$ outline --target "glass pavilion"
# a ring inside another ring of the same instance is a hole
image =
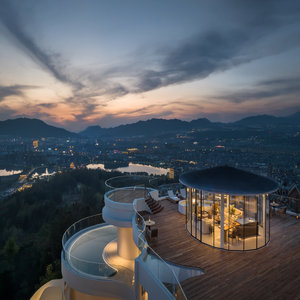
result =
[[[261,176],[242,170],[227,166],[221,166],[208,169],[191,171],[180,176],[180,182],[187,187],[187,195],[186,228],[191,235],[203,243],[214,247],[229,250],[251,250],[260,248],[266,245],[270,241],[269,207],[268,193],[274,192],[278,187],[277,183],[268,178]]]

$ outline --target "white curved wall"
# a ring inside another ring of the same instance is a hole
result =
[[[126,259],[130,260],[134,260],[139,254],[139,250],[136,246],[133,239],[133,233],[132,228],[126,228],[118,227],[118,241],[117,243],[118,247],[117,252],[118,250],[118,255]]]
[[[54,288],[58,288],[61,290],[61,294],[63,294],[64,288],[64,284],[63,279],[56,279],[49,281],[39,288],[35,293],[30,299],[31,300],[40,300],[43,296],[44,292],[48,289]],[[47,298],[51,299],[50,297]]]
[[[113,201],[108,198],[106,194],[105,195],[104,199],[105,203],[105,206],[102,211],[103,218],[107,223],[120,227],[131,227],[131,222],[133,214],[134,216],[134,211],[132,203],[121,203]]]
[[[118,298],[131,300],[134,299],[134,292],[132,288],[125,284],[125,283],[108,278],[91,278],[84,277],[80,274],[75,272],[74,269],[70,270],[62,255],[61,258],[61,265],[63,278],[69,287],[81,293],[90,295],[95,296],[111,298]]]

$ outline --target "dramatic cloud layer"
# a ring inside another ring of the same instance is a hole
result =
[[[292,95],[300,95],[300,77],[295,78],[281,78],[263,81],[257,83],[251,90],[235,91],[237,92],[226,94],[225,91],[221,97],[215,97],[215,99],[227,100],[236,103],[240,103],[253,100],[263,100],[267,98]]]
[[[24,74],[16,73],[15,80],[5,76],[5,69],[0,75],[0,108],[8,117],[22,114],[45,118],[50,122],[78,128],[98,122],[106,126],[153,117],[173,118],[178,117],[187,119],[203,115],[218,117],[217,107],[223,102],[222,118],[227,114],[228,119],[257,111],[258,101],[262,110],[274,100],[274,113],[280,109],[278,97],[282,97],[281,103],[282,111],[288,111],[297,108],[300,94],[299,81],[300,73],[294,66],[299,63],[300,47],[300,2],[295,0],[282,1],[212,1],[208,3],[189,3],[181,4],[171,1],[164,4],[156,3],[149,7],[147,3],[119,3],[119,11],[112,9],[112,4],[99,2],[88,6],[79,1],[55,1],[42,3],[29,0],[25,2],[2,0],[0,8],[0,18],[2,38],[8,45],[12,45],[37,64],[39,69],[52,77],[58,84],[40,82],[36,76],[29,85],[31,70],[24,69]],[[6,66],[8,73],[17,68],[11,59],[12,68]],[[244,80],[242,87],[235,83]],[[45,40],[37,38],[45,33]],[[245,65],[246,72],[239,71]],[[270,71],[277,66],[278,72]],[[6,118],[2,112],[0,118]],[[290,101],[283,101],[287,96]],[[22,98],[24,103],[16,100]]]
[[[11,96],[24,96],[23,90],[31,88],[35,88],[31,86],[19,85],[14,85],[12,86],[0,86],[0,102],[6,98],[6,97]]]

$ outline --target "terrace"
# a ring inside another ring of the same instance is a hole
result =
[[[188,279],[181,283],[187,299],[275,299],[294,299],[299,298],[300,275],[300,221],[292,216],[272,216],[270,221],[271,239],[268,245],[254,251],[228,251],[214,248],[200,243],[187,232],[185,226],[186,217],[178,212],[178,206],[164,199],[161,204],[165,207],[159,214],[151,216],[159,230],[159,238],[150,242],[150,245],[165,261],[185,266],[200,268],[204,271],[204,275]]]
[[[63,247],[62,256],[62,272],[65,281],[69,283],[71,287],[76,286],[80,292],[98,293],[101,292],[103,296],[107,297],[112,294],[111,289],[118,291],[115,296],[126,295],[133,295],[133,289],[134,267],[129,260],[122,259],[116,255],[117,227],[103,222],[102,214],[98,214],[80,220],[69,227],[63,235],[62,243]],[[93,289],[89,286],[92,282]]]

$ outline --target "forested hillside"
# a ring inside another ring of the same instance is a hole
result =
[[[0,203],[0,293],[2,299],[28,299],[40,285],[53,278],[61,278],[60,269],[61,239],[64,232],[71,224],[84,217],[95,214],[100,213],[104,205],[103,196],[105,192],[105,180],[111,177],[119,175],[119,173],[108,173],[98,170],[89,170],[84,169],[71,171],[56,175],[48,181],[41,181],[34,184],[32,188],[15,194],[9,198]]]

